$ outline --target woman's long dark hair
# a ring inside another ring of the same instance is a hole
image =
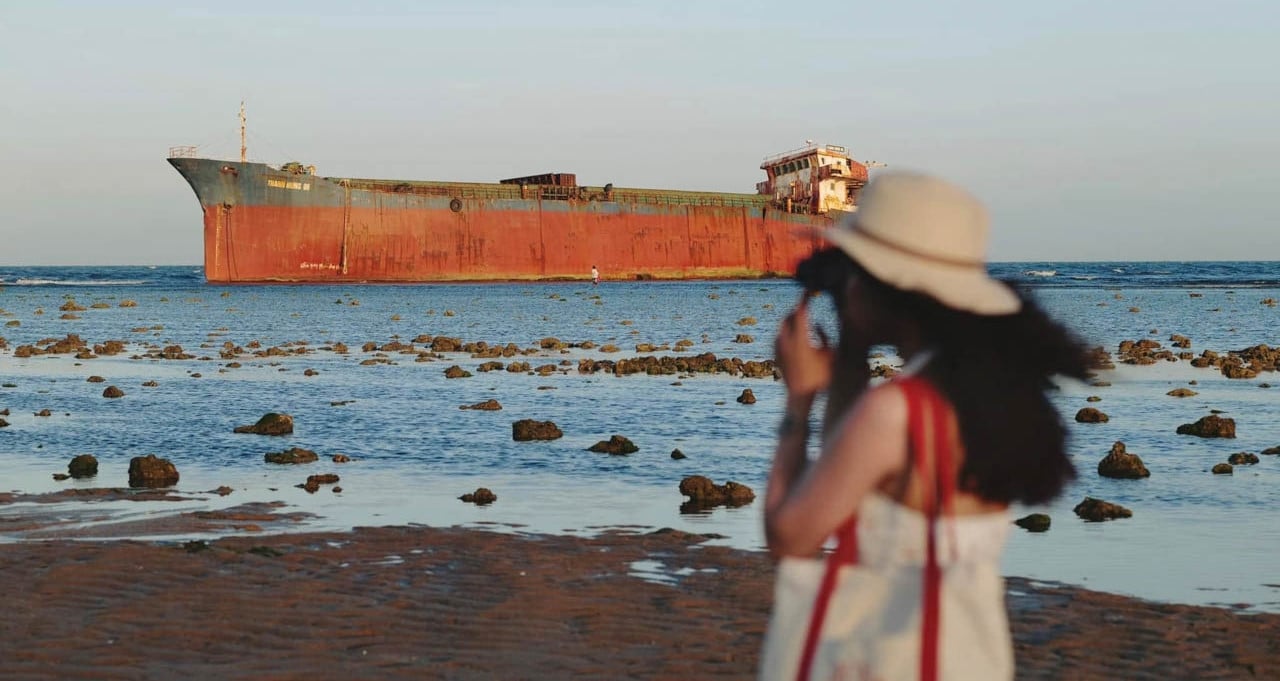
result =
[[[1014,314],[999,316],[979,315],[948,308],[927,295],[897,289],[880,281],[838,249],[824,249],[799,265],[796,277],[807,289],[830,292],[843,324],[848,281],[855,276],[864,295],[883,314],[915,326],[922,346],[933,350],[933,356],[921,373],[948,399],[955,411],[966,456],[958,480],[960,488],[990,501],[1038,504],[1055,498],[1076,475],[1065,449],[1066,429],[1046,394],[1054,375],[1085,379],[1089,367],[1084,347],[1068,329],[1051,319],[1035,301],[1019,290],[1022,308]],[[841,329],[828,417],[848,407],[842,383],[860,383],[866,371],[865,347],[847,342],[853,334]]]

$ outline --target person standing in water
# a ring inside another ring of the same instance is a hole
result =
[[[593,263],[591,270],[592,285],[598,285],[600,281],[600,275],[599,271]]]

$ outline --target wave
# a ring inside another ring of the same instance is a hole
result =
[[[1057,270],[1028,270],[1023,273],[1025,276],[1038,277],[1053,277],[1057,275]]]
[[[20,278],[11,283],[0,281],[7,285],[20,286],[133,286],[151,283],[146,280],[68,280]]]

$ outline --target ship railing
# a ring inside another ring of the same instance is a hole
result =
[[[769,156],[764,158],[762,164],[770,164],[774,162],[793,155],[815,150],[820,146],[811,142],[804,146]]]
[[[349,179],[344,183],[353,188],[396,193],[451,197],[463,199],[524,199],[594,201],[657,205],[685,205],[715,207],[739,207],[754,208],[767,204],[768,197],[751,194],[721,195],[709,193],[624,189],[588,186],[564,187],[549,185],[530,186],[522,193],[520,185],[504,185],[457,183],[418,183]]]
[[[168,151],[168,158],[198,158],[198,147],[193,145],[171,146]]]

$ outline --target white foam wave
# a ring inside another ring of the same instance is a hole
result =
[[[139,285],[147,283],[147,280],[64,280],[42,279],[33,279],[19,278],[11,285],[20,286],[118,286]]]
[[[1057,272],[1056,270],[1028,270],[1024,272],[1024,276],[1039,277],[1051,277],[1056,276]]]

